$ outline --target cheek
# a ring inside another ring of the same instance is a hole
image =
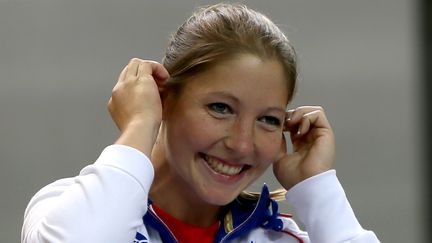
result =
[[[264,161],[265,165],[268,166],[272,164],[278,157],[281,151],[282,141],[282,131],[280,135],[276,133],[270,135],[262,136],[259,140],[258,150],[261,158],[261,161]]]
[[[183,120],[182,124],[177,124],[175,131],[173,134],[178,142],[182,144],[181,146],[187,146],[191,149],[198,150],[204,150],[218,141],[223,135],[225,128],[213,120],[208,118],[205,115],[196,113],[189,117],[187,113]]]

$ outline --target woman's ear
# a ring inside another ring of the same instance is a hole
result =
[[[161,100],[162,108],[162,120],[165,120],[169,114],[172,106],[174,102],[174,99],[172,91],[170,93],[170,90],[166,88],[162,89],[159,89],[160,96]]]
[[[275,161],[279,161],[282,158],[287,154],[287,146],[286,142],[285,133],[282,133],[282,139],[279,152]]]

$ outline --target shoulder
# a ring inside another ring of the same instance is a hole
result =
[[[285,237],[297,239],[297,242],[309,242],[309,237],[307,232],[300,229],[300,228],[295,221],[292,216],[292,215],[288,214],[284,214],[280,213],[278,217],[278,218],[282,220],[283,224],[283,228],[279,233]]]
[[[262,227],[255,228],[254,230],[251,230],[247,236],[239,238],[234,242],[259,242],[290,243],[309,243],[309,237],[307,232],[301,230],[293,219],[290,215],[281,214],[279,217],[283,223],[283,228],[279,231]]]
[[[235,242],[288,242],[290,243],[309,242],[309,238],[306,232],[301,230],[290,214],[278,213],[278,202],[270,198],[267,186],[264,186],[258,200],[253,200],[249,198],[239,198],[229,206],[230,210],[225,217],[229,216],[233,219],[225,221],[233,222],[233,232],[237,231],[239,235]]]

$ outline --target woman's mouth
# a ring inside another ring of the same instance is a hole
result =
[[[203,153],[200,153],[201,158],[202,157],[212,170],[220,174],[227,176],[232,176],[240,174],[243,171],[249,168],[250,166],[245,164],[241,165],[230,165],[219,160],[215,158],[209,156]]]

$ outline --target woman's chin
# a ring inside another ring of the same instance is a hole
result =
[[[239,194],[240,193],[234,193],[233,191],[221,190],[207,190],[202,194],[201,195],[201,199],[209,204],[217,206],[223,206],[228,204],[235,200]]]

